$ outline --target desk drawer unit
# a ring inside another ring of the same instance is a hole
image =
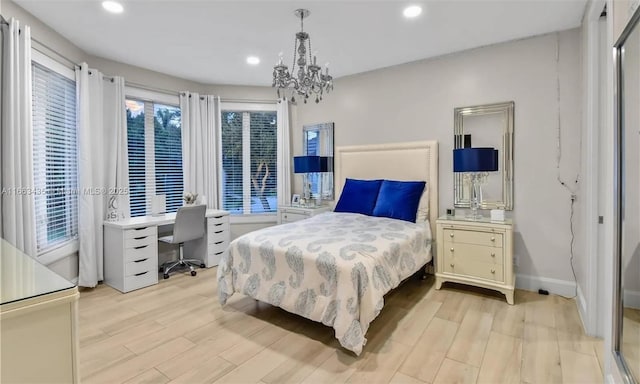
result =
[[[229,214],[225,211],[218,211],[220,214],[207,217],[206,224],[205,238],[185,243],[184,248],[185,255],[197,255],[196,258],[202,258],[207,268],[217,266],[222,256],[228,249],[231,234],[230,229]]]
[[[230,230],[229,215],[224,215],[226,216],[213,217],[207,218],[207,258],[206,265],[209,267],[218,265],[222,257],[228,250],[230,239]]]
[[[443,282],[449,281],[482,287],[497,290],[505,294],[508,303],[513,305],[513,295],[515,283],[512,259],[512,222],[497,222],[458,220],[447,218],[439,218],[437,224],[436,289],[440,289]]]
[[[122,230],[117,228],[104,226],[104,247],[105,283],[124,293],[158,283],[158,260],[157,256],[158,248],[157,226],[144,226]]]

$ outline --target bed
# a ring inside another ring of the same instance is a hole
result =
[[[437,143],[433,141],[361,146],[337,147],[335,159],[336,196],[340,196],[346,179],[360,179],[421,180],[426,181],[426,187],[420,197],[416,222],[345,212],[328,212],[300,221],[267,228],[244,235],[234,240],[219,265],[217,270],[219,300],[223,306],[230,296],[238,292],[334,328],[336,337],[343,347],[359,355],[366,343],[366,332],[383,307],[385,294],[422,268],[432,259],[431,241],[438,209]]]

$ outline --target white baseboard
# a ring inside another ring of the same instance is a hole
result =
[[[586,299],[581,289],[580,285],[577,286],[577,291],[576,304],[577,302],[579,316],[581,320],[583,327],[583,328],[586,332],[589,328],[586,326],[587,322],[587,306]]]
[[[516,288],[536,292],[540,289],[546,290],[550,293],[569,297],[573,297],[576,293],[576,283],[571,281],[567,281],[549,278],[525,275],[517,274],[516,277]]]
[[[623,294],[623,299],[624,307],[629,307],[631,308],[640,309],[640,291],[635,291],[625,290]]]

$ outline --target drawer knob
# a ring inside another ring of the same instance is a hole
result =
[[[454,237],[454,233],[450,233],[450,237],[453,238]]]
[[[453,246],[451,249],[450,247],[450,251],[453,252],[454,250]]]
[[[495,237],[491,237],[491,241],[495,241]]]
[[[452,263],[449,265],[452,267],[454,267],[454,264]]]
[[[495,257],[495,253],[491,253],[491,257]]]
[[[494,274],[495,274],[495,269],[491,269],[491,273]]]

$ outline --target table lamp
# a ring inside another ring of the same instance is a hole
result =
[[[305,200],[305,204],[308,204],[311,198],[309,178],[310,173],[328,172],[329,162],[329,158],[320,156],[296,156],[294,159],[294,173],[299,174],[303,174],[303,196]],[[316,197],[318,201],[316,205],[320,205],[321,195],[320,191]],[[321,182],[321,178],[317,179]]]
[[[498,150],[491,148],[462,148],[460,149],[454,149],[453,154],[454,172],[463,173],[465,178],[469,178],[471,185],[470,202],[471,214],[470,218],[475,220],[483,218],[478,213],[478,209],[482,203],[482,184],[485,182],[489,172],[493,172],[498,170]]]

